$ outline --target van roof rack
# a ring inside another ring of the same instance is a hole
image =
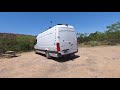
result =
[[[62,24],[56,24],[59,25],[64,25]]]
[[[59,25],[69,25],[67,24],[56,24]]]

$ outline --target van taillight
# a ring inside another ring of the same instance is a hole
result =
[[[57,45],[57,51],[60,51],[60,44],[59,43],[55,44]]]

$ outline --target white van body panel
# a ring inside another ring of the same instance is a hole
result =
[[[50,50],[55,51],[56,49],[54,44],[55,42],[55,27],[52,28],[42,33],[37,36],[37,43],[35,47],[37,49],[46,50]]]
[[[57,57],[58,57],[58,54],[62,55],[60,56],[68,54],[75,53],[78,51],[77,43],[77,39],[75,31],[73,26],[67,25],[57,25],[39,34],[36,39],[37,39],[37,42],[35,46],[34,47],[36,51],[40,53],[43,52],[44,55],[45,53],[45,51],[49,51],[50,56]],[[60,45],[60,51],[57,51],[57,47],[56,44],[59,43]]]
[[[59,40],[61,51],[61,53],[62,55],[74,52],[78,51],[77,50],[77,41],[76,34],[74,28],[70,28],[66,27],[62,28],[64,27],[59,27],[59,28],[58,32],[59,30],[58,36],[60,37]],[[67,50],[67,52],[65,53],[64,54],[64,50]]]

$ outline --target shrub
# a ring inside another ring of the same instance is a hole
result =
[[[90,46],[96,46],[100,45],[99,42],[95,41],[91,41],[89,42]]]
[[[13,34],[0,33],[0,53],[10,50],[17,51],[15,52],[24,51],[30,51],[34,49],[35,37],[33,36],[27,35]]]

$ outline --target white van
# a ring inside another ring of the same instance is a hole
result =
[[[69,25],[65,24],[67,25],[57,24],[56,26],[52,27],[45,31],[39,34],[36,39],[36,45],[34,46],[35,50],[35,53],[41,53],[46,55],[46,58],[50,58],[51,56],[54,57],[61,57],[65,55],[74,55],[74,53],[78,52],[77,41],[77,39],[75,31],[73,26]]]

